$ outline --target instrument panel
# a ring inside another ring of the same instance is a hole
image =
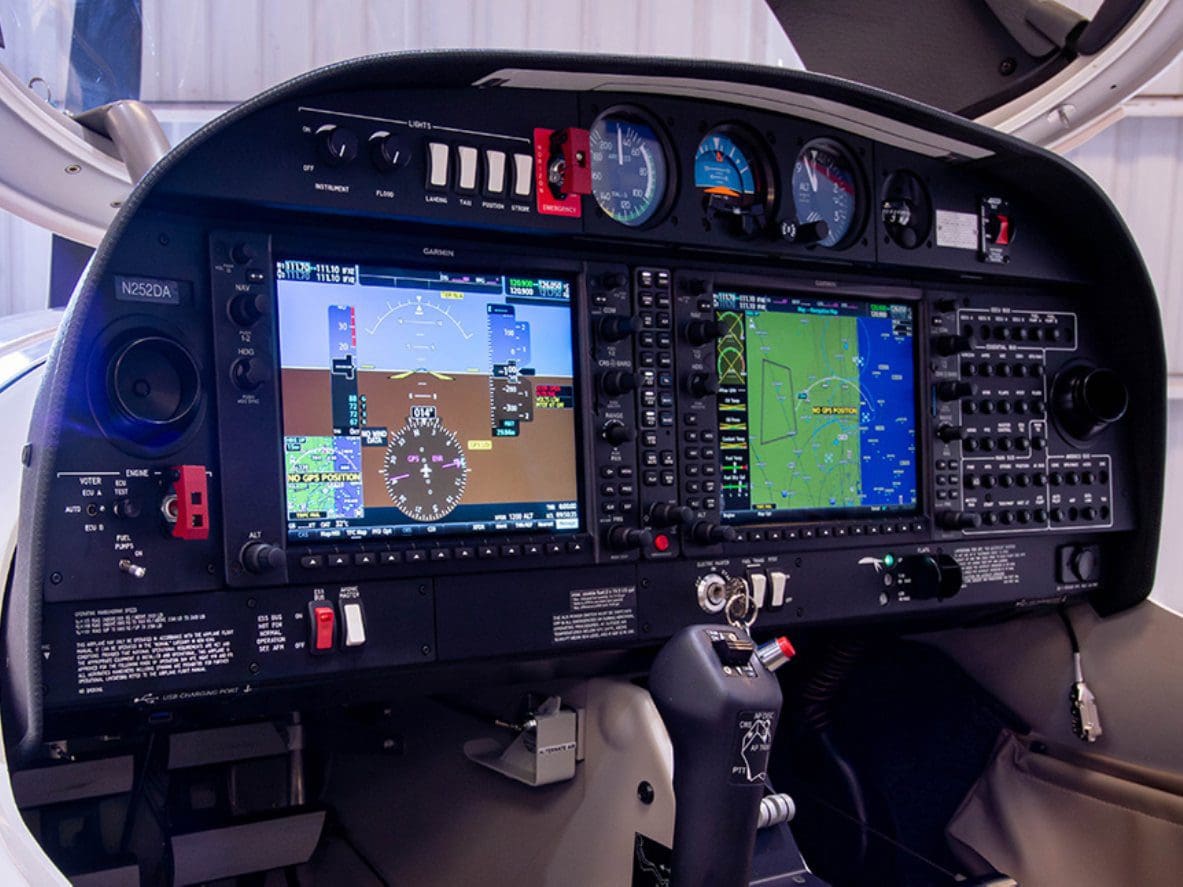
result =
[[[138,189],[84,280],[40,405],[29,456],[15,593],[29,598],[27,656],[50,716],[114,710],[141,716],[297,686],[337,688],[359,676],[654,646],[690,622],[742,617],[759,633],[847,621],[961,619],[1090,596],[1101,609],[1125,606],[1150,588],[1142,565],[1157,528],[1159,463],[1133,458],[1133,441],[1161,439],[1161,338],[1153,295],[1126,231],[1087,181],[1055,159],[959,121],[820,77],[588,60],[435,56],[371,61],[310,77],[244,106],[176,152]],[[1148,344],[1144,356],[1115,347],[1117,326]]]

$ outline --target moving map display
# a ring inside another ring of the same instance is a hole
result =
[[[515,530],[578,530],[571,285],[564,279],[452,273],[283,259],[276,266],[288,532],[291,539],[323,539]]]
[[[715,316],[722,332],[717,344],[719,384],[718,405],[723,520],[738,523],[830,515],[914,510],[917,504],[916,421],[912,308],[905,304],[724,291],[715,292]]]

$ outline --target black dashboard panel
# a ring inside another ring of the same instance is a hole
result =
[[[306,76],[235,109],[176,150],[141,183],[99,250],[65,321],[30,436],[17,567],[6,621],[12,698],[28,737],[50,716],[121,711],[153,716],[195,703],[315,685],[339,690],[364,675],[655,645],[688,623],[738,614],[758,631],[854,621],[964,619],[1088,595],[1102,612],[1124,608],[1149,592],[1161,500],[1165,370],[1156,298],[1123,223],[1087,179],[1053,156],[915,104],[825,78],[742,67],[571,57],[447,54],[363,60]]]

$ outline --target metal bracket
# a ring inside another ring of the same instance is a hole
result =
[[[481,738],[468,741],[463,746],[464,754],[474,762],[510,778],[531,786],[540,786],[568,780],[574,777],[578,745],[578,712],[562,708],[560,696],[550,696],[529,718],[514,741],[505,747],[493,738]]]

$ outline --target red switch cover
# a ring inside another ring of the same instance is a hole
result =
[[[177,498],[177,519],[172,531],[174,537],[189,541],[209,539],[209,522],[207,476],[205,466],[199,465],[181,465],[172,467],[177,477],[173,487]]]
[[[335,631],[336,615],[334,606],[330,603],[325,601],[316,601],[309,604],[309,609],[311,621],[310,630],[310,650],[314,653],[322,653],[332,651],[335,646]]]

